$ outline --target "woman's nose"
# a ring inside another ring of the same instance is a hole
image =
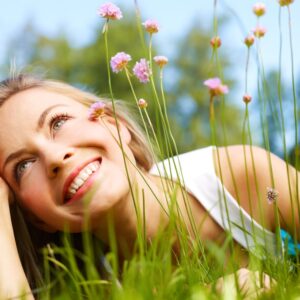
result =
[[[45,153],[44,152],[47,173],[49,177],[55,177],[65,165],[69,162],[70,158],[74,155],[74,149],[70,147],[66,147],[63,146],[59,147],[49,147]]]

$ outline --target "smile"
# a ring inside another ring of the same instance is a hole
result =
[[[74,201],[82,196],[92,183],[92,178],[94,174],[100,167],[102,160],[101,158],[100,158],[89,163],[82,168],[80,170],[80,168],[71,173],[66,182],[64,190],[64,203],[69,203]]]

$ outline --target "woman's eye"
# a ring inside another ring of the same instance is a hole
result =
[[[53,124],[52,129],[55,131],[59,130],[66,121],[65,119],[61,119],[59,120]]]
[[[63,113],[61,114],[57,114],[52,117],[49,123],[49,126],[51,130],[55,132],[60,130],[62,126],[63,126],[65,122],[71,118],[67,113]]]
[[[22,161],[16,164],[16,165],[14,169],[14,176],[17,181],[19,181],[19,180],[23,174],[27,169],[33,162],[33,160],[25,160],[27,161]]]

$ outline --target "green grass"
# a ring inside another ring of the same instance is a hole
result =
[[[43,251],[43,271],[44,283],[35,291],[39,299],[114,299],[118,300],[143,299],[189,299],[193,300],[208,299],[248,299],[235,283],[235,278],[224,284],[224,291],[222,295],[215,289],[215,284],[218,279],[229,274],[234,274],[241,266],[241,252],[233,250],[230,234],[221,245],[211,241],[205,243],[198,239],[191,241],[190,237],[177,215],[176,206],[170,211],[168,228],[161,230],[153,240],[145,242],[142,218],[143,212],[136,210],[139,225],[136,244],[133,252],[128,254],[121,262],[116,245],[116,237],[112,227],[110,227],[110,250],[104,252],[97,241],[87,233],[83,233],[83,244],[82,251],[75,249],[68,234],[63,234],[61,246],[46,247]],[[248,268],[269,274],[276,282],[269,290],[253,297],[261,299],[300,299],[300,285],[299,266],[296,260],[288,257],[268,257],[260,259],[248,252],[249,258]],[[161,141],[153,137],[156,143],[156,149],[164,148],[166,153],[160,153],[162,158],[167,154],[177,154],[177,148],[172,135],[166,111],[166,102],[161,78],[159,91],[157,92],[153,76],[150,81],[155,100],[153,105],[157,105],[157,128],[161,128]],[[114,105],[113,93],[110,78],[109,58],[110,58],[107,39],[108,27],[104,34],[110,93]],[[244,125],[244,143],[249,138],[252,144],[250,127],[247,110]],[[212,65],[222,79],[222,71],[217,54],[214,50],[212,61]],[[143,123],[149,122],[149,128],[153,128],[146,111],[140,112]],[[214,121],[211,117],[212,142],[216,145],[214,130]],[[218,36],[217,19],[214,13],[214,35]],[[173,247],[175,239],[179,241],[179,251],[175,252]],[[245,91],[247,93],[247,81],[248,63],[247,61]],[[150,60],[152,56],[150,42],[148,55]],[[138,22],[140,32],[143,32],[139,21]],[[130,76],[127,76],[129,81],[131,87]],[[137,100],[133,89],[133,96]],[[296,102],[294,91],[294,102]],[[295,103],[295,113],[297,108]],[[102,265],[100,262],[102,256]]]
[[[172,247],[175,231],[171,226],[166,230],[162,231],[157,237],[141,249],[141,245],[137,243],[135,251],[130,258],[124,259],[116,273],[111,266],[118,260],[117,253],[107,252],[104,256],[108,267],[97,270],[97,265],[100,266],[99,259],[101,251],[96,251],[91,239],[83,239],[85,254],[72,248],[68,235],[64,235],[62,247],[44,248],[44,277],[45,281],[37,293],[39,299],[173,299],[220,299],[220,295],[213,286],[217,279],[239,269],[238,258],[231,255],[228,247],[230,238],[221,246],[211,242],[207,244],[205,253],[195,244],[187,244],[187,235],[181,238],[183,251],[175,255]],[[298,265],[292,260],[286,257],[260,260],[250,254],[249,268],[267,273],[278,282],[267,292],[260,294],[259,299],[297,299],[300,292],[300,277],[298,273]],[[234,294],[239,295],[240,299],[244,299],[232,280],[231,284],[226,283],[223,299],[234,299]]]

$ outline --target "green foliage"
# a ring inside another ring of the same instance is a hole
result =
[[[36,290],[36,294],[39,299],[122,299],[126,300],[137,299],[168,299],[172,300],[181,299],[220,299],[221,295],[215,288],[214,284],[218,278],[237,271],[236,267],[232,267],[238,262],[238,257],[232,257],[228,245],[229,239],[221,246],[212,242],[204,243],[207,251],[204,255],[208,261],[207,267],[203,265],[204,257],[199,255],[200,250],[194,245],[189,254],[184,251],[174,253],[173,245],[175,228],[171,226],[162,231],[142,249],[137,244],[131,257],[125,260],[120,268],[120,274],[109,267],[109,262],[118,258],[118,254],[114,251],[107,252],[103,258],[106,262],[106,267],[97,265],[102,251],[94,251],[93,238],[82,238],[84,254],[73,247],[72,240],[69,235],[64,234],[62,246],[44,249],[45,281],[42,287]],[[270,274],[276,280],[270,291],[257,289],[259,299],[296,299],[299,292],[300,281],[298,271],[299,266],[287,257],[268,257],[262,261],[249,253],[249,268]],[[243,296],[236,298],[239,293],[232,276],[232,281],[224,283],[225,292],[229,299],[250,299]],[[181,232],[183,240],[182,248],[190,247],[187,232]]]
[[[205,244],[206,253],[196,242],[193,246],[187,232],[176,232],[172,227],[163,230],[145,246],[140,239],[132,256],[124,261],[120,275],[117,267],[118,255],[116,248],[110,245],[111,252],[106,253],[105,257],[114,267],[104,276],[99,273],[97,267],[97,255],[101,252],[93,250],[92,239],[87,232],[83,234],[83,254],[72,247],[68,237],[64,237],[63,246],[44,250],[44,268],[46,284],[42,288],[41,299],[182,299],[219,299],[218,293],[207,285],[226,273],[224,267],[237,265],[227,247],[228,240],[222,247],[211,242]],[[180,152],[212,143],[209,119],[209,95],[202,82],[208,77],[215,76],[215,70],[211,69],[212,51],[209,46],[209,35],[196,24],[177,45],[178,51],[174,60],[174,64],[170,63],[169,71],[165,74],[175,80],[167,88],[166,98],[171,117],[171,127]],[[23,64],[28,64],[51,77],[82,87],[87,87],[100,95],[109,95],[107,82],[106,61],[101,25],[96,26],[94,38],[86,45],[75,48],[65,34],[50,38],[38,32],[29,23],[16,39],[12,41],[9,53],[15,53]],[[261,271],[266,271],[276,279],[278,284],[270,298],[285,299],[285,297],[295,297],[299,292],[299,284],[298,265],[287,258],[271,258],[261,261],[249,255],[253,266]],[[121,50],[131,54],[134,60],[147,56],[133,17],[109,25],[109,51],[110,57]],[[241,141],[241,111],[231,103],[230,96],[215,102],[217,144],[230,144]],[[122,73],[112,75],[112,85],[116,98],[121,98],[134,103],[126,77]],[[223,68],[222,72],[226,78],[226,83],[233,87],[235,82],[228,76],[231,65],[225,52],[218,59]],[[147,86],[135,82],[135,91],[137,95],[151,100],[153,96]],[[180,252],[177,256],[173,250],[174,234],[180,234]],[[152,120],[156,118],[155,111],[150,109]],[[237,292],[233,285],[231,292]],[[269,295],[263,295],[264,299]]]
[[[296,166],[296,154],[298,157],[297,161],[299,162],[299,144],[296,148],[295,141],[295,128],[294,109],[292,92],[287,82],[282,79],[279,86],[279,72],[275,70],[269,70],[266,74],[262,84],[258,89],[256,95],[250,105],[250,114],[253,120],[257,120],[256,125],[253,121],[252,131],[261,133],[260,138],[260,142],[263,147],[266,147],[266,138],[270,148],[270,151],[276,154],[282,158],[287,159],[292,165]],[[299,121],[300,109],[298,106],[298,127],[299,129]],[[265,140],[261,129],[264,128],[265,132]],[[284,145],[284,144],[286,144],[286,151]]]
[[[7,51],[8,55],[7,61],[3,69],[7,70],[12,57],[16,59],[17,64],[22,65],[27,65],[26,70],[46,74],[46,77],[64,81],[77,86],[87,88],[102,96],[109,96],[104,40],[102,32],[103,20],[99,18],[99,24],[95,25],[94,35],[88,44],[76,48],[64,32],[56,36],[50,37],[37,31],[31,23],[27,24],[17,37],[11,41],[10,46]],[[110,23],[109,30],[109,49],[110,57],[121,51],[129,53],[132,57],[131,67],[135,61],[146,56],[138,31],[135,21],[135,16],[130,14],[125,18],[118,22]],[[124,74],[119,73],[112,76],[112,83],[115,95],[115,98],[133,101],[129,86]],[[135,88],[138,96],[147,98],[149,93],[146,86],[139,84],[134,80],[136,84]]]
[[[203,86],[203,81],[210,77],[217,77],[217,71],[212,69],[212,50],[209,45],[210,35],[201,28],[196,22],[189,31],[178,44],[178,49],[175,60],[174,72],[177,79],[172,88],[170,94],[170,99],[172,102],[172,107],[171,111],[174,123],[179,122],[180,126],[176,127],[176,134],[179,146],[182,152],[188,150],[198,147],[211,144],[211,136],[209,118],[209,94],[206,87]],[[222,101],[215,101],[215,109],[217,124],[217,140],[220,145],[241,142],[241,112],[239,108],[235,106],[229,95],[225,103]],[[219,60],[226,78],[226,84],[230,84],[230,88],[234,88],[234,83],[229,74],[231,64],[227,55],[224,54],[219,57]],[[224,137],[224,127],[228,135]]]
[[[179,151],[181,152],[210,144],[209,108],[209,98],[207,90],[203,85],[203,81],[210,75],[214,75],[210,62],[212,50],[209,45],[209,34],[197,24],[194,24],[186,35],[174,45],[178,50],[173,60],[171,57],[165,71],[166,97],[171,126]],[[106,68],[106,61],[104,43],[104,38],[102,32],[103,20],[99,20],[99,24],[95,26],[94,34],[92,38],[86,45],[75,47],[66,34],[62,32],[59,36],[50,37],[37,31],[31,23],[27,24],[17,37],[12,41],[8,50],[8,59],[3,69],[7,71],[11,57],[15,57],[18,65],[27,65],[27,70],[44,74],[48,77],[64,81],[69,83],[92,91],[101,96],[109,97],[108,80]],[[127,13],[126,18],[109,24],[109,51],[110,57],[121,51],[128,53],[132,56],[131,66],[142,57],[148,57],[148,53],[140,37],[134,14]],[[220,144],[241,142],[240,134],[241,130],[241,113],[238,108],[234,106],[229,96],[223,106],[220,101],[216,101],[216,116],[219,121],[217,133]],[[112,85],[115,98],[125,100],[135,106],[134,100],[127,80],[124,73],[112,74]],[[141,84],[133,77],[134,87],[137,97],[147,99],[149,104],[148,108],[149,114],[155,129],[159,132],[157,120],[157,111],[152,103],[155,97],[152,92],[149,84]],[[229,73],[230,62],[225,52],[220,58],[225,74]],[[233,87],[233,81],[226,74],[227,82]],[[226,129],[228,138],[224,139],[223,125]],[[153,57],[157,51],[154,46]],[[158,75],[154,66],[155,76]],[[147,41],[148,34],[144,37]]]

